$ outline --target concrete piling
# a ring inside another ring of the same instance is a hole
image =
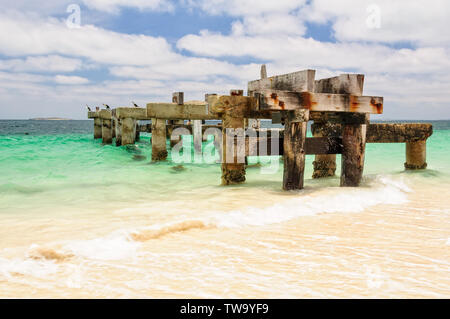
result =
[[[97,118],[94,118],[94,139],[101,139],[102,137],[102,121],[99,117],[95,117]]]
[[[116,118],[114,119],[115,123],[115,132],[116,146],[121,146],[122,144],[122,121],[120,118]]]
[[[261,79],[248,82],[248,96],[243,96],[244,90],[231,90],[229,95],[205,94],[205,101],[184,101],[184,92],[173,92],[171,103],[159,102],[147,104],[146,108],[121,107],[111,110],[88,112],[88,117],[94,119],[94,138],[103,138],[103,143],[110,143],[115,135],[117,145],[134,144],[139,138],[140,130],[152,133],[152,161],[161,161],[167,159],[167,134],[170,138],[171,147],[179,142],[180,133],[172,141],[172,133],[175,128],[184,127],[184,134],[190,133],[194,136],[195,162],[201,154],[202,139],[210,134],[203,134],[204,130],[213,129],[218,141],[215,145],[222,157],[222,185],[242,184],[246,179],[245,164],[246,156],[284,155],[283,190],[296,190],[304,188],[305,155],[315,155],[313,178],[334,176],[336,169],[336,154],[342,154],[340,186],[360,186],[363,174],[366,143],[406,143],[406,158],[405,169],[426,169],[426,140],[432,133],[432,125],[423,123],[395,124],[370,124],[369,114],[383,114],[383,97],[363,95],[364,74],[345,74],[315,81],[315,70],[306,70],[268,77],[266,67],[261,68]],[[285,128],[273,136],[260,136],[260,119],[271,119],[273,123],[284,124]],[[312,128],[313,137],[306,137],[307,124],[309,120],[314,121]],[[222,125],[206,125],[205,120],[222,120]],[[137,120],[152,120],[151,125],[138,125]],[[266,147],[275,139],[281,147]],[[255,128],[256,137],[252,135]]]
[[[343,144],[341,160],[341,173],[340,186],[346,186],[355,187],[360,185],[363,175],[365,151],[366,139],[366,125],[356,124],[344,124],[342,132],[342,146]]]
[[[288,112],[285,123],[284,140],[284,163],[283,186],[283,190],[296,190],[303,189],[304,185],[305,151],[305,146],[307,127],[307,123],[309,119],[309,110],[297,110]]]
[[[166,119],[160,119],[152,118],[152,135],[151,139],[152,145],[152,161],[161,161],[166,160],[168,155],[166,143]]]
[[[225,114],[222,119],[222,135],[223,139],[222,154],[222,185],[228,185],[239,184],[245,182],[245,148],[244,125],[244,119],[235,117]]]
[[[102,142],[105,144],[112,144],[112,114],[110,110],[101,110],[99,113],[99,117],[101,118],[102,124]]]
[[[406,161],[404,165],[406,170],[411,170],[424,169],[427,167],[426,156],[426,140],[422,140],[414,142],[406,142]]]
[[[125,145],[133,144],[135,143],[136,133],[136,120],[132,118],[123,118],[122,121],[122,138],[121,136],[122,143],[120,144]]]

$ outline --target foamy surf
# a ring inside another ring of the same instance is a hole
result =
[[[385,176],[378,176],[365,187],[355,188],[346,188],[330,187],[319,190],[316,194],[304,195],[300,192],[298,197],[289,200],[285,202],[276,204],[266,208],[255,208],[250,207],[245,209],[232,211],[228,213],[216,213],[207,223],[220,227],[229,228],[251,226],[261,226],[285,222],[305,216],[312,216],[324,213],[355,213],[360,212],[369,207],[380,204],[402,204],[408,202],[407,193],[411,191],[402,179],[395,179]]]

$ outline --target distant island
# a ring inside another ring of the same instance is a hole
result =
[[[46,118],[33,118],[29,120],[33,120],[37,121],[41,120],[47,120],[60,121],[71,120],[69,119],[63,118],[53,117],[50,117]]]

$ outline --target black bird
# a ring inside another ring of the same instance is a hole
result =
[[[110,106],[106,104],[103,104],[106,108],[108,111],[110,108]]]
[[[132,103],[134,106],[134,107],[138,108],[139,107],[136,103],[132,101]]]
[[[89,112],[91,112],[92,111],[90,107],[87,105],[86,106]]]

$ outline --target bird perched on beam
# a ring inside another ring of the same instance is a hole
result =
[[[92,111],[90,107],[86,104],[86,106],[89,112],[91,112]]]
[[[136,103],[132,101],[132,103],[134,106],[134,107],[138,108],[139,107]]]
[[[105,109],[110,110],[110,106],[106,104],[102,104],[107,108]]]

